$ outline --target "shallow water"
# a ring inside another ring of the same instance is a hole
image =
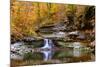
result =
[[[35,65],[46,64],[51,64],[66,63],[81,62],[95,61],[95,55],[90,51],[92,50],[86,47],[83,47],[83,44],[85,43],[77,42],[66,42],[67,45],[68,43],[68,47],[64,48],[63,47],[61,48],[57,48],[57,50],[54,48],[52,48],[48,50],[39,50],[39,48],[35,49],[37,48],[33,48],[29,47],[31,45],[25,45],[25,43],[21,42],[20,43],[16,43],[12,45],[11,46],[11,65],[12,67],[21,66]],[[37,50],[39,51],[36,51]]]

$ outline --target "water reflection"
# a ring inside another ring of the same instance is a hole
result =
[[[73,45],[77,45],[77,47],[72,49],[68,48],[70,49],[65,48],[67,49],[60,48],[59,50],[55,50],[49,49],[50,50],[45,50],[33,51],[35,50],[32,51],[33,48],[29,48],[25,45],[18,45],[18,43],[16,48],[16,42],[14,46],[15,47],[11,46],[11,60],[12,64],[17,65],[17,66],[20,65],[28,65],[32,64],[30,65],[34,64],[32,65],[36,64],[34,65],[41,64],[45,64],[49,63],[47,64],[52,63],[66,63],[64,62],[68,63],[71,62],[69,63],[73,62],[88,61],[94,61],[95,58],[93,57],[95,57],[93,53],[90,53],[92,52],[88,50],[87,52],[87,50],[85,51],[81,49],[80,49],[79,45],[80,47],[79,43],[72,43],[74,44],[71,43],[73,47]],[[45,39],[46,42],[44,43],[49,45],[51,42],[52,44],[52,41]]]
[[[71,50],[67,49],[69,50],[66,49],[64,50],[54,50],[56,51],[48,50],[43,50],[36,52],[32,52],[26,53],[22,55],[11,53],[11,59],[15,59],[20,58],[20,61],[23,57],[26,58],[24,56],[28,54],[29,55],[29,53],[33,55],[30,55],[34,57],[33,60],[35,58],[36,60],[36,57],[38,61],[40,59],[37,57],[40,57],[40,55],[43,60],[44,61],[53,60],[51,59],[57,58],[57,59],[61,58],[74,57],[81,57],[83,55],[87,55],[85,54],[91,55],[90,52],[85,52],[79,49],[72,49],[74,50],[70,49]],[[31,57],[29,57],[29,58],[30,58]]]
[[[80,57],[82,53],[81,54],[81,50],[77,49],[74,49],[73,51],[73,55],[76,57]]]
[[[53,51],[49,50],[47,51],[41,51],[41,53],[43,53],[44,57],[43,55],[43,60],[46,61],[51,60],[52,59]]]

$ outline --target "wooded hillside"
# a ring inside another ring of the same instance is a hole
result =
[[[86,32],[86,30],[92,30],[93,32],[95,25],[95,8],[94,6],[82,5],[66,4],[49,3],[41,2],[25,2],[13,0],[11,0],[11,37],[19,40],[23,38],[24,37],[38,37],[39,35],[37,34],[37,30],[41,28],[41,27],[48,26],[52,26],[56,25],[60,23],[67,23],[64,25],[68,26],[65,28],[70,31],[78,30],[82,30],[82,31]]]

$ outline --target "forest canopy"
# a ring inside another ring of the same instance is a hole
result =
[[[48,26],[57,25],[55,24],[66,22],[67,28],[65,29],[70,28],[70,31],[77,30],[83,30],[90,29],[94,29],[95,13],[95,6],[83,5],[67,4],[60,4],[54,3],[38,2],[25,2],[13,0],[11,0],[11,37],[14,37],[16,39],[20,39],[26,36],[37,37],[38,35],[36,31],[42,27],[44,26]]]

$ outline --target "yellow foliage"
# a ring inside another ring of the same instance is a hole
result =
[[[76,6],[72,5],[59,4],[53,3],[45,3],[33,2],[35,3],[31,2],[22,2],[14,0],[12,0],[11,5],[11,33],[16,36],[17,35],[19,36],[17,37],[24,36],[37,36],[37,33],[35,31],[40,27],[46,24],[53,24],[64,21],[66,17],[66,14],[68,10],[73,11],[77,10],[76,9]]]

